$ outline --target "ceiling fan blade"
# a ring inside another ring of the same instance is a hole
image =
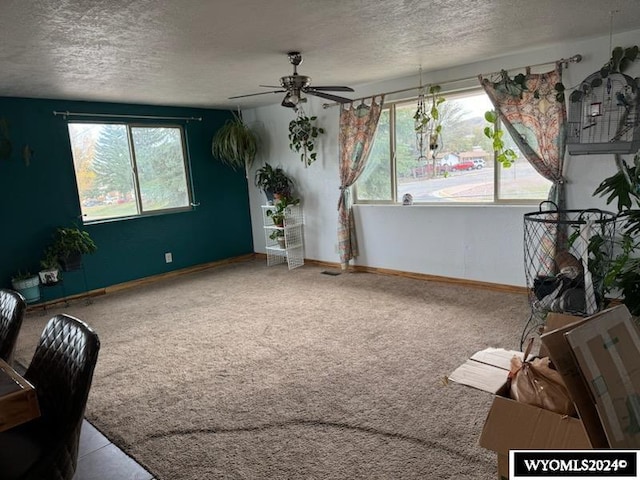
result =
[[[350,92],[354,92],[354,89],[350,87],[344,86],[312,86],[311,89],[319,91],[335,91]]]
[[[260,87],[273,88],[284,88],[280,85],[259,85]]]
[[[283,93],[287,91],[285,90],[277,90],[273,91],[263,92],[250,94],[228,97],[228,99],[235,99],[239,98],[248,97],[266,94],[281,93]]]
[[[354,100],[322,92],[316,91],[313,89],[308,89],[306,92],[307,94],[312,95],[330,100],[340,103],[349,103],[353,101]]]

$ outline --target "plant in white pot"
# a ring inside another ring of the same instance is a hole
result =
[[[60,265],[57,254],[53,246],[49,246],[45,251],[43,257],[40,262],[41,269],[38,273],[40,281],[43,285],[55,285],[61,280],[60,271]]]
[[[12,288],[24,296],[27,303],[33,303],[40,300],[40,291],[39,286],[40,282],[38,274],[32,274],[28,271],[19,271],[11,278]]]

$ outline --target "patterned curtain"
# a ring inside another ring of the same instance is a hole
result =
[[[364,100],[357,106],[352,103],[342,105],[339,122],[339,141],[340,155],[339,159],[340,195],[338,206],[338,241],[340,257],[342,268],[346,269],[349,261],[358,256],[358,251],[350,192],[350,188],[356,181],[364,170],[381,112],[384,96],[379,96],[380,100],[376,103],[376,97]]]
[[[490,79],[479,76],[480,81],[504,124],[517,145],[528,160],[542,176],[554,183],[549,194],[549,200],[553,201],[561,211],[565,208],[563,168],[566,139],[566,108],[564,102],[558,102],[555,97],[557,93],[554,86],[562,80],[562,66],[558,62],[554,71],[542,74],[531,74],[528,68],[525,76],[527,89],[519,96],[494,87],[493,83]]]

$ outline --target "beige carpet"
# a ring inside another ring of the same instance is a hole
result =
[[[476,446],[492,395],[455,384],[445,385],[442,379],[476,351],[492,345],[515,349],[528,312],[526,296],[364,273],[348,273],[337,276],[322,275],[322,268],[307,266],[289,272],[284,266],[268,267],[258,260],[216,268],[172,280],[96,298],[90,306],[81,301],[49,312],[28,314],[19,339],[17,360],[28,364],[42,327],[51,315],[62,310],[86,321],[99,333],[102,345],[86,415],[99,429],[152,472],[159,480],[251,479],[495,479],[495,455]]]

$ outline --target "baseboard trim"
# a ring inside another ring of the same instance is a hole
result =
[[[373,273],[382,275],[397,276],[406,278],[450,284],[467,287],[503,292],[528,295],[528,290],[526,287],[464,279],[411,272],[360,265],[349,265],[347,272],[364,273]],[[330,262],[305,258],[305,264],[341,270],[341,264],[337,262]],[[266,254],[256,253],[256,258],[266,259]]]
[[[27,311],[30,312],[44,310],[55,305],[72,301],[91,298],[154,283],[229,264],[259,259],[266,261],[266,254],[260,253],[252,253],[244,255],[197,265],[113,285],[33,305],[29,305]],[[524,287],[502,284],[426,274],[358,265],[350,265],[347,272],[360,273],[370,273],[408,278],[424,281],[428,281],[509,293],[528,294],[528,289]],[[330,262],[312,259],[305,259],[305,264],[334,269],[341,270],[341,264],[337,262]]]
[[[255,259],[256,255],[255,253],[248,254],[203,264],[196,265],[176,270],[129,281],[64,297],[33,305],[29,305],[27,309],[28,312],[44,310],[52,306],[76,300],[86,299],[100,296],[145,285],[162,281],[229,264],[242,262]]]
[[[383,275],[396,276],[413,279],[443,283],[473,288],[503,292],[507,293],[528,294],[528,290],[526,287],[495,283],[449,277],[387,269],[357,265],[349,267],[355,272],[375,273]]]

